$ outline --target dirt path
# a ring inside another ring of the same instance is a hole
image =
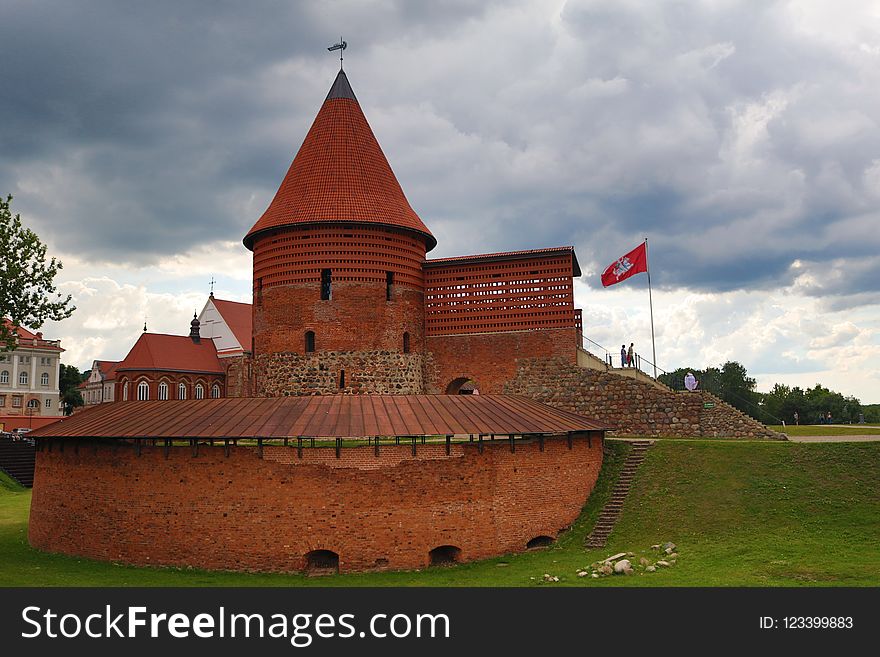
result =
[[[788,436],[788,440],[792,442],[825,442],[830,443],[835,442],[863,442],[880,441],[880,433],[876,434],[849,435],[827,436]]]

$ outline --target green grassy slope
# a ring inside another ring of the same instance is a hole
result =
[[[857,585],[880,586],[880,443],[802,444],[772,442],[660,441],[650,449],[607,549],[584,551],[582,542],[610,491],[611,485],[630,446],[609,441],[605,467],[596,488],[580,519],[552,548],[448,568],[433,568],[420,572],[356,574],[317,578],[289,575],[216,573],[185,569],[138,568],[41,553],[27,546],[26,525],[31,492],[0,482],[0,586],[400,586],[740,586]],[[659,556],[649,545],[668,540],[677,543],[679,555],[676,566],[653,573],[595,579],[576,577],[577,569],[616,552],[631,551],[654,560]],[[561,578],[557,583],[542,583],[544,572]]]

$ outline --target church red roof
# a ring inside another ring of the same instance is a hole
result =
[[[214,305],[228,326],[243,349],[248,352],[251,348],[252,332],[252,304],[222,300],[214,298],[213,301]]]
[[[116,366],[117,373],[128,370],[153,370],[206,373],[222,373],[223,369],[220,364],[213,340],[204,338],[198,343],[194,343],[190,337],[161,334],[143,333],[123,361]]]
[[[428,250],[436,246],[436,240],[409,204],[363,113],[344,72],[340,71],[326,99],[269,207],[244,238],[244,245],[251,250],[257,234],[277,227],[316,222],[341,222],[383,224],[412,230],[425,236]]]

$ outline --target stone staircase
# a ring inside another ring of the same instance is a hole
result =
[[[0,468],[24,487],[33,487],[35,463],[35,449],[33,444],[24,440],[14,440],[2,436],[0,440]]]
[[[611,497],[602,509],[593,529],[584,542],[586,548],[604,548],[608,538],[617,522],[625,500],[630,490],[635,475],[645,457],[647,450],[653,443],[653,441],[647,441],[633,441],[631,450],[625,462],[612,491]]]

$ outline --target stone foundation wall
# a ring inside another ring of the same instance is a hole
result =
[[[171,448],[166,459],[162,447],[144,447],[140,456],[130,446],[86,445],[38,451],[28,536],[31,545],[39,549],[107,561],[245,571],[299,571],[305,567],[305,555],[312,550],[330,550],[338,554],[340,571],[423,568],[429,564],[429,551],[445,544],[459,548],[462,562],[525,550],[528,541],[541,535],[554,538],[577,518],[595,483],[602,461],[602,439],[576,436],[569,447],[565,438],[546,439],[543,452],[537,441],[518,441],[512,453],[506,441],[484,441],[482,455],[475,444],[455,444],[449,456],[442,445],[418,445],[414,459],[410,445],[382,446],[378,458],[371,446],[343,448],[338,460],[333,449],[306,448],[300,461],[295,447],[268,447],[262,460],[254,447],[231,447],[227,458],[222,447],[200,446],[196,458],[189,447]]]
[[[601,422],[622,435],[727,437],[736,438],[781,438],[780,434],[773,432],[757,421],[710,394],[704,392],[668,391],[634,379],[592,369],[580,368],[561,359],[520,359],[515,377],[504,386],[503,393],[524,395],[550,405],[578,413]]]
[[[423,376],[423,361],[422,354],[381,351],[339,352],[329,351],[304,354],[290,352],[262,355],[255,359],[255,384],[256,396],[267,396],[325,394],[420,394],[424,393]]]

